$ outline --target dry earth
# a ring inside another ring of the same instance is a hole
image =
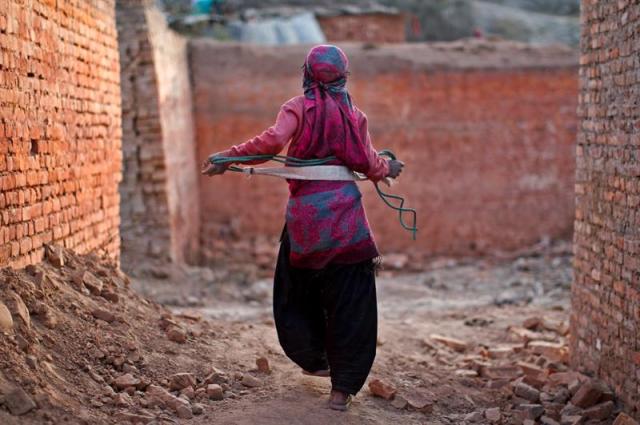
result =
[[[607,389],[595,384],[586,401],[579,393],[593,381],[567,369],[568,290],[571,279],[570,254],[565,244],[536,250],[514,259],[497,262],[436,260],[424,264],[423,270],[408,272],[404,256],[389,256],[387,263],[397,270],[383,271],[379,279],[380,329],[378,355],[369,381],[380,398],[365,386],[348,413],[331,412],[323,405],[330,387],[327,379],[306,377],[281,353],[270,312],[269,268],[230,261],[213,269],[167,266],[161,259],[124,259],[125,268],[133,271],[131,280],[111,264],[94,256],[78,256],[66,250],[49,249],[47,262],[18,271],[0,270],[0,300],[11,313],[9,320],[0,308],[0,424],[82,423],[301,424],[411,424],[524,423],[526,414],[552,425],[576,413],[585,424],[610,424],[618,408]],[[257,369],[257,358],[267,359],[269,371]]]

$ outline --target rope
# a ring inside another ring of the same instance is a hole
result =
[[[399,222],[404,229],[412,233],[412,239],[415,241],[417,237],[417,211],[412,208],[408,208],[404,207],[405,201],[404,197],[383,192],[378,183],[375,183],[376,190],[381,199],[385,202],[386,205],[395,210],[398,211]],[[397,159],[393,152],[385,149],[379,152],[379,155],[388,157],[393,160]],[[411,217],[411,225],[406,225],[404,221],[404,214],[409,214]],[[391,199],[399,201],[397,206],[391,203]]]
[[[301,159],[280,155],[250,155],[248,156],[228,157],[218,156],[209,158],[209,162],[213,164],[220,164],[224,165],[232,163],[243,163],[255,161],[271,161],[278,162],[293,167],[307,167],[324,165],[337,159],[335,156],[318,159]],[[412,239],[416,241],[417,233],[417,213],[415,209],[404,207],[405,199],[397,195],[386,193],[380,189],[379,183],[374,183],[377,193],[387,206],[398,212],[398,215],[401,226],[406,230],[412,232]],[[395,154],[389,150],[382,150],[379,155],[388,157],[393,160],[397,160]],[[227,170],[235,172],[243,172],[243,168],[232,165]],[[407,225],[404,220],[405,214],[410,214],[411,224]],[[397,201],[397,205],[394,205],[393,201]]]

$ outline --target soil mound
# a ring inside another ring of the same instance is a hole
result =
[[[251,375],[237,371],[228,375],[223,370],[235,369],[221,355],[228,330],[216,328],[214,324],[189,315],[175,316],[160,305],[142,298],[129,287],[129,278],[112,262],[92,255],[80,256],[59,247],[49,246],[45,262],[22,270],[0,269],[0,424],[56,423],[159,423],[191,418],[195,415],[207,415],[208,404],[227,398],[234,398],[247,391],[243,382],[254,382]],[[215,368],[210,360],[214,358],[220,359]]]

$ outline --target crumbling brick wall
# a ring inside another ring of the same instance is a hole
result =
[[[22,267],[41,260],[44,253],[43,243],[56,242],[80,252],[99,251],[117,257],[119,253],[119,198],[117,188],[121,175],[121,154],[120,99],[118,54],[113,0],[77,1],[73,2],[0,0],[0,266]]]
[[[573,287],[572,330],[572,361],[576,367],[602,377],[611,384],[630,412],[640,420],[640,142],[640,2],[625,0],[613,2],[584,0],[582,4],[582,33],[579,116],[581,121],[577,149],[575,238],[575,279]]]
[[[169,257],[176,261],[194,261],[197,255],[198,243],[199,210],[191,98],[186,43],[184,39],[167,28],[165,17],[147,0],[117,0],[117,16],[120,47],[122,88],[124,176],[120,189],[122,200],[122,227],[123,249]]]
[[[352,41],[374,43],[401,43],[406,41],[405,16],[401,14],[369,13],[364,14],[325,16],[319,16],[318,21],[327,39],[332,42],[337,42]]]
[[[373,141],[377,149],[392,148],[408,166],[392,192],[405,195],[408,205],[418,208],[420,233],[416,243],[399,225],[397,215],[379,200],[371,184],[362,183],[368,214],[384,253],[396,251],[429,255],[442,254],[465,255],[516,249],[535,243],[543,237],[570,237],[574,212],[573,198],[577,93],[577,57],[572,51],[534,48],[504,43],[467,42],[429,45],[398,45],[367,50],[355,45],[344,45],[353,66],[349,86],[356,103],[368,114]],[[308,47],[257,48],[196,40],[190,45],[199,158],[250,138],[272,124],[281,103],[301,92],[301,66]],[[201,178],[201,202],[203,210],[202,232],[205,246],[223,235],[278,235],[284,219],[287,185],[280,180],[226,175],[215,179]]]

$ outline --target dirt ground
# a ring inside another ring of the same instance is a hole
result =
[[[131,270],[131,280],[115,267],[94,256],[78,256],[68,251],[58,252],[65,265],[57,264],[55,250],[46,263],[20,271],[1,270],[0,298],[14,315],[13,329],[5,329],[0,344],[0,424],[65,423],[316,424],[414,424],[523,423],[521,406],[531,402],[514,393],[516,385],[531,384],[541,390],[536,399],[545,401],[545,415],[565,415],[567,399],[556,400],[570,383],[551,385],[543,381],[553,376],[580,382],[588,378],[566,370],[566,345],[571,269],[570,247],[565,243],[535,248],[509,260],[432,260],[409,272],[404,256],[394,255],[387,257],[387,269],[378,278],[380,331],[378,353],[369,381],[379,380],[396,391],[394,400],[374,396],[366,384],[347,413],[333,412],[324,406],[330,387],[328,379],[305,377],[280,349],[270,310],[271,287],[269,261],[248,265],[230,261],[214,268],[174,267],[159,259],[123,259],[123,268]],[[270,371],[257,369],[257,358],[267,358]],[[611,424],[611,412],[605,417],[587,423]],[[553,347],[551,351],[538,351],[540,341]]]
[[[524,317],[540,317],[567,324],[571,275],[570,247],[565,243],[544,250],[536,249],[519,258],[496,261],[439,259],[421,265],[422,271],[407,272],[404,257],[397,255],[390,256],[391,270],[381,272],[378,281],[380,326],[378,353],[371,376],[394,386],[405,396],[417,394],[434,402],[431,414],[396,409],[386,400],[372,397],[366,387],[356,399],[350,412],[343,414],[332,413],[322,405],[331,386],[325,380],[302,376],[298,368],[284,356],[279,346],[271,314],[271,281],[268,269],[230,264],[230,269],[207,276],[216,283],[208,284],[192,278],[189,287],[175,288],[172,277],[159,281],[150,277],[154,271],[134,280],[134,286],[140,293],[166,304],[175,312],[194,314],[241,327],[243,341],[236,341],[233,347],[249,364],[255,356],[267,355],[273,368],[268,390],[256,397],[245,397],[227,408],[215,412],[216,423],[235,424],[323,424],[327,423],[368,424],[406,423],[461,424],[467,414],[487,408],[508,406],[510,392],[503,389],[487,391],[486,381],[456,375],[456,370],[468,368],[466,357],[444,347],[430,348],[429,337],[433,334],[450,336],[469,343],[470,353],[507,343],[516,344],[522,340],[508,333],[509,326],[521,327]]]

